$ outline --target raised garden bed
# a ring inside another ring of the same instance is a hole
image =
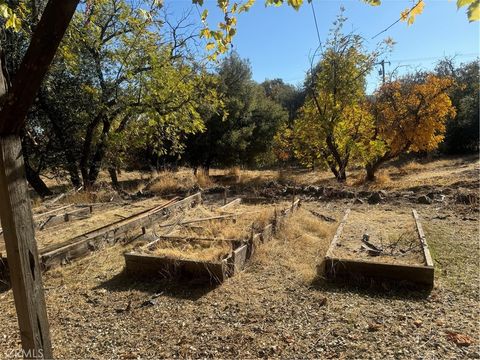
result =
[[[362,280],[366,278],[376,278],[410,282],[433,286],[434,278],[434,266],[418,214],[415,209],[410,212],[398,212],[375,209],[370,209],[362,211],[348,209],[340,223],[325,257],[324,270],[326,277],[332,279],[345,278]]]
[[[147,229],[186,209],[193,207],[201,202],[201,193],[197,193],[181,200],[175,199],[168,201],[156,199],[148,208],[140,207],[143,211],[138,211],[138,207],[132,204],[130,212],[126,211],[127,216],[114,216],[115,221],[111,221],[112,217],[107,216],[101,217],[101,220],[110,219],[107,223],[103,222],[101,226],[85,231],[80,228],[75,231],[66,227],[49,234],[43,241],[38,241],[40,262],[44,271],[56,266],[66,264],[76,259],[86,256],[93,251],[98,250],[105,246],[120,242],[129,242],[146,236]],[[0,252],[0,269],[4,277],[7,269],[7,261],[6,254]],[[63,234],[70,234],[69,238],[62,237]],[[135,213],[129,213],[135,209],[137,209]]]
[[[274,206],[266,207],[235,204],[234,208],[227,207],[229,211],[236,211],[230,216],[224,217],[227,209],[222,206],[212,213],[203,209],[205,222],[201,222],[198,213],[194,215],[196,219],[185,219],[178,222],[178,227],[167,235],[159,235],[157,239],[125,255],[126,270],[131,273],[153,276],[185,276],[191,278],[206,279],[216,283],[220,283],[243,269],[247,260],[253,256],[257,247],[263,243],[270,240],[274,232],[280,230],[285,217],[299,206],[298,200],[281,211],[276,211]],[[200,226],[187,226],[194,224],[203,224]],[[197,210],[202,212],[202,207]]]

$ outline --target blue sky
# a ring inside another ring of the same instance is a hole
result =
[[[468,23],[464,8],[457,11],[456,1],[444,0],[425,0],[424,13],[418,16],[414,24],[408,27],[404,22],[398,23],[385,33],[372,40],[372,37],[398,19],[402,10],[413,5],[411,0],[383,0],[382,6],[374,7],[365,4],[359,0],[313,0],[322,42],[326,39],[331,25],[339,11],[340,5],[345,7],[345,15],[348,19],[345,30],[354,30],[365,38],[367,48],[374,49],[377,43],[387,36],[391,37],[397,42],[389,58],[392,64],[386,66],[386,74],[400,66],[397,71],[402,72],[411,71],[417,68],[430,68],[443,56],[457,55],[458,62],[472,61],[479,52],[479,22]],[[298,12],[288,6],[274,7],[265,7],[263,0],[258,0],[250,11],[239,16],[237,34],[233,41],[234,47],[241,57],[250,59],[254,79],[259,82],[266,79],[281,78],[288,83],[301,84],[309,65],[309,55],[318,47],[318,42],[311,5],[306,2]],[[190,0],[167,0],[166,5],[175,13],[192,6]],[[218,19],[215,7],[216,1],[206,0],[204,7],[210,10],[209,25],[213,26]],[[369,78],[367,91],[371,92],[381,81],[376,70]]]

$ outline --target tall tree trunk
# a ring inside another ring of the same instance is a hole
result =
[[[84,139],[82,154],[80,162],[80,171],[81,171],[84,188],[84,190],[88,190],[91,186],[89,174],[89,166],[90,158],[92,150],[94,134],[97,127],[100,123],[104,115],[101,111],[89,124],[86,130],[85,141]]]
[[[89,186],[92,186],[96,181],[100,172],[103,160],[106,154],[107,149],[108,145],[108,136],[110,129],[111,124],[109,120],[104,119],[102,133],[96,148],[96,150],[91,162],[88,177]]]
[[[346,159],[342,160],[341,156],[333,139],[331,136],[327,136],[326,141],[327,146],[328,150],[332,156],[334,161],[329,161],[329,166],[332,171],[336,177],[337,181],[342,182],[346,181],[346,168],[348,163],[349,155],[350,154],[346,154],[345,158]]]
[[[81,181],[74,147],[72,143],[68,141],[64,129],[61,124],[65,122],[60,111],[58,111],[52,103],[51,105],[42,90],[39,94],[39,101],[42,108],[49,118],[56,137],[64,150],[65,154],[65,158],[67,162],[66,169],[68,171],[72,185],[76,188],[80,187]]]
[[[52,193],[48,187],[46,185],[37,172],[30,166],[28,162],[25,162],[25,166],[26,178],[28,182],[37,193],[42,197],[44,197],[52,195]]]
[[[380,163],[376,162],[373,163],[367,164],[365,168],[366,172],[366,180],[369,181],[374,181],[376,172],[378,169],[380,165]]]
[[[108,170],[112,182],[112,186],[116,189],[120,189],[120,186],[118,180],[117,174],[117,170],[113,167],[109,167]]]

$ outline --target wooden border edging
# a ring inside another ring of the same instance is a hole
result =
[[[235,206],[238,204],[239,204],[243,201],[242,200],[241,198],[237,198],[218,208],[220,210],[224,210],[230,207]]]
[[[422,225],[421,225],[419,216],[416,210],[412,208],[412,213],[414,217],[416,226],[416,229],[419,236],[423,252],[424,258],[425,261],[427,266],[434,267],[433,259],[432,259],[426,240]]]
[[[200,192],[179,201],[171,200],[161,205],[136,214],[128,218],[120,220],[63,242],[40,250],[40,256],[42,265],[45,270],[83,256],[87,255],[92,251],[99,249],[104,243],[113,244],[120,241],[133,240],[137,239],[145,233],[145,228],[148,228],[161,219],[168,217],[175,210],[182,209],[201,202],[201,194]]]
[[[243,270],[248,260],[252,257],[255,252],[257,247],[271,239],[274,232],[279,231],[285,220],[300,204],[299,198],[291,205],[274,218],[272,223],[266,225],[260,233],[252,233],[248,239],[199,238],[193,237],[171,236],[160,236],[155,240],[141,247],[140,250],[143,249],[153,250],[162,240],[178,240],[193,241],[197,240],[216,241],[228,241],[232,243],[232,252],[223,259],[216,262],[200,261],[162,256],[158,256],[136,252],[124,253],[126,270],[131,273],[139,275],[154,275],[167,276],[188,275],[201,278],[206,278],[216,283],[221,283],[229,277],[233,276]]]
[[[139,254],[131,252],[124,254],[126,267],[130,273],[139,274],[161,275],[165,277],[174,276],[182,274],[208,278],[217,283],[223,282],[229,275],[228,258],[218,262],[197,261],[185,259],[176,259],[168,257],[162,257],[145,254]]]
[[[343,231],[346,222],[351,211],[351,209],[347,209],[344,216],[338,226],[330,246],[329,247],[326,254],[326,257],[331,257],[332,255],[333,250],[337,245],[338,240],[340,237]]]
[[[333,254],[336,247],[351,209],[348,209],[339,225],[329,248],[324,259],[324,273],[326,277],[330,279],[343,278],[380,278],[401,281],[408,281],[413,283],[417,283],[433,287],[434,281],[434,266],[421,224],[417,211],[412,208],[412,215],[415,221],[415,225],[419,239],[425,263],[424,265],[395,264],[357,259],[336,258]]]
[[[93,211],[93,207],[83,207],[68,212],[57,214],[50,215],[46,219],[36,222],[36,227],[40,230],[44,230],[44,229],[64,222],[68,222],[77,219],[82,219],[91,215]]]
[[[363,277],[368,278],[383,278],[400,281],[402,280],[429,285],[433,285],[434,275],[434,268],[430,266],[418,266],[403,264],[392,264],[377,262],[357,260],[330,258],[325,258],[326,276],[333,279],[338,277],[359,278]]]

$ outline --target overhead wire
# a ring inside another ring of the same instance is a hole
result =
[[[310,3],[313,15],[316,30],[317,38],[318,36],[319,46],[321,53],[323,53],[322,41],[321,40],[318,24],[316,14],[313,3],[313,0],[309,2]]]
[[[384,33],[406,17],[417,7],[423,2],[423,0],[419,0],[407,13],[403,15],[398,19],[386,28],[375,35],[370,39],[372,39],[376,38],[378,36],[383,33]]]

